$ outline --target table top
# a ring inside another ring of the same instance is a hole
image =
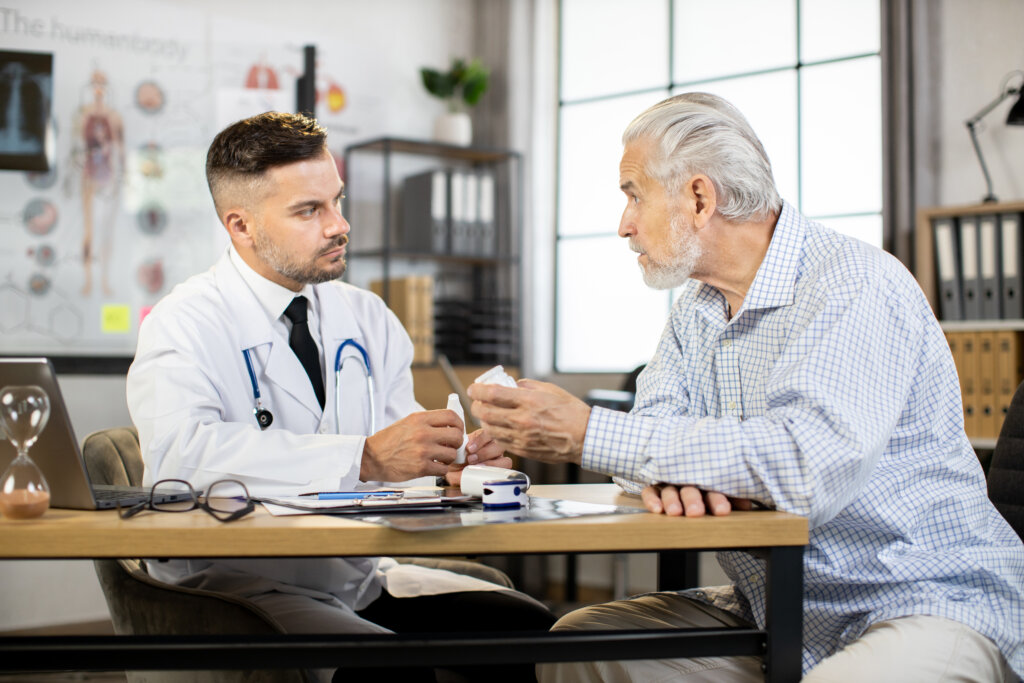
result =
[[[31,520],[0,519],[0,559],[137,557],[270,557],[410,555],[467,555],[580,552],[651,552],[660,550],[742,548],[805,545],[808,539],[807,520],[799,516],[775,511],[737,511],[722,517],[681,518],[646,513],[590,516],[557,520],[498,524],[420,532],[405,532],[337,515],[310,515],[274,517],[260,506],[242,520],[222,524],[200,510],[177,514],[147,512],[122,521],[115,511],[48,510],[42,517]],[[615,484],[576,484],[572,485],[535,485],[529,490],[532,496],[636,507],[643,507],[638,497],[626,495]]]

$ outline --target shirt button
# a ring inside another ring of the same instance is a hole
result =
[[[722,341],[722,345],[725,349],[726,348],[730,347],[732,343],[730,339],[726,339]]]
[[[729,401],[728,405],[728,409],[731,410],[735,410],[737,404],[733,401]]]
[[[327,429],[326,425],[321,425],[318,430],[319,433],[322,434],[326,433]]]

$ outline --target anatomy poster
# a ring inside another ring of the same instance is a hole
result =
[[[205,151],[216,132],[232,120],[294,102],[294,83],[302,68],[301,42],[265,27],[266,39],[221,44],[210,36],[234,34],[215,31],[217,21],[200,11],[154,0],[106,1],[98,13],[93,3],[0,0],[0,43],[4,50],[52,54],[54,162],[48,172],[0,171],[0,353],[72,356],[132,356],[141,319],[177,283],[210,267],[228,241],[216,220],[204,178]],[[346,90],[324,62],[317,112],[327,126],[352,136],[359,130],[350,119]],[[12,100],[0,96],[0,107]]]

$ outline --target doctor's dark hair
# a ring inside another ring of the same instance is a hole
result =
[[[222,208],[221,201],[229,185],[241,182],[252,188],[258,185],[267,169],[319,157],[326,149],[327,130],[313,119],[300,114],[267,112],[231,124],[215,137],[208,151],[206,162],[206,173],[208,185],[218,211]]]
[[[776,188],[770,162],[762,144],[746,119],[732,104],[720,97],[706,93],[694,92],[678,95],[659,102],[642,113],[627,126],[622,138],[623,145],[643,138],[654,141],[661,153],[648,160],[647,173],[661,184],[670,194],[677,194],[685,182],[695,174],[706,174],[714,184],[718,197],[716,212],[727,220],[737,222],[763,219],[781,209],[782,200]]]

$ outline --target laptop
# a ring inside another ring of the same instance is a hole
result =
[[[37,385],[48,395],[50,404],[50,417],[39,438],[29,449],[29,456],[42,471],[50,487],[50,506],[56,508],[89,509],[106,509],[120,506],[130,506],[149,499],[151,489],[144,487],[94,485],[90,482],[78,441],[74,435],[52,363],[46,358],[0,358],[0,389],[10,385]],[[16,455],[16,450],[0,429],[0,473],[6,468]],[[161,497],[158,502],[171,502],[190,499],[190,494],[173,492]]]

